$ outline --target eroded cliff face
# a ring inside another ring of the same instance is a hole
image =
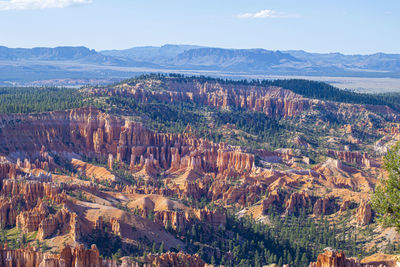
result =
[[[363,201],[358,208],[357,211],[356,215],[357,223],[360,226],[366,225],[370,223],[372,221],[373,217],[373,213],[372,209],[371,204],[365,201]]]
[[[109,171],[73,158],[74,157],[88,156],[107,157],[109,166],[125,163],[133,171],[150,179],[156,177],[162,171],[171,175],[184,175],[183,183],[172,184],[170,189],[157,190],[147,186],[143,192],[138,188],[125,188],[124,192],[156,193],[168,196],[177,194],[181,197],[201,197],[204,193],[204,185],[195,180],[205,175],[213,177],[231,177],[251,174],[254,166],[254,155],[224,144],[215,144],[207,140],[195,138],[188,134],[159,134],[148,130],[140,124],[127,121],[104,114],[95,109],[86,108],[68,111],[25,116],[16,115],[12,128],[6,118],[2,122],[6,128],[1,133],[5,138],[21,132],[21,138],[9,138],[9,142],[0,144],[10,159],[16,158],[16,164],[3,164],[5,176],[14,177],[17,169],[31,170],[41,166],[46,162],[46,166],[57,166],[52,157],[52,161],[48,162],[49,155],[48,150],[66,157],[72,157],[71,164],[77,171],[96,180],[114,182],[116,178]],[[31,205],[44,197],[55,198],[61,193],[60,188],[52,184],[35,181],[20,183],[15,180],[6,179],[2,189],[2,195],[21,195],[30,205],[26,206],[26,212],[19,214],[13,208],[17,201],[5,200],[3,225],[16,225],[24,231],[38,230],[40,240],[50,236],[57,230],[66,228],[62,225],[70,225],[71,215],[63,209],[50,216],[43,206]],[[164,225],[170,224],[175,227],[186,228],[188,216],[174,211],[155,212],[156,221]],[[237,189],[233,187],[224,194],[223,199],[228,203],[233,203],[246,195],[247,188]],[[197,217],[214,225],[225,224],[224,217],[214,215],[208,210],[198,212]],[[16,156],[22,156],[15,148],[21,148],[27,158],[23,160]],[[239,201],[244,205],[245,201],[254,202],[255,197]],[[261,190],[253,190],[255,195]],[[36,161],[36,166],[30,163]]]
[[[203,84],[197,82],[193,83],[179,83],[172,81],[162,85],[153,80],[153,83],[147,81],[137,83],[131,86],[126,84],[120,85],[113,88],[91,88],[89,94],[101,94],[121,96],[129,96],[141,102],[147,102],[154,99],[164,102],[186,102],[190,101],[197,104],[220,108],[234,107],[247,109],[262,112],[270,116],[285,117],[291,117],[299,114],[304,110],[309,108],[312,102],[290,91],[275,87],[236,86],[211,82],[207,82]],[[163,87],[163,90],[149,90],[150,87]]]
[[[279,87],[267,86],[233,85],[228,83],[212,82],[178,82],[172,79],[163,81],[151,80],[140,81],[130,84],[121,84],[113,87],[93,88],[89,88],[83,91],[91,95],[104,96],[119,96],[132,98],[139,102],[146,103],[154,100],[167,103],[186,102],[191,102],[197,105],[210,106],[216,108],[224,108],[245,109],[251,111],[263,112],[268,116],[279,118],[292,118],[301,114],[305,111],[311,114],[328,114],[340,120],[354,120],[362,113],[364,126],[373,126],[375,122],[365,115],[369,112],[378,113],[391,120],[399,121],[400,115],[390,108],[385,106],[359,105],[330,102],[306,98],[291,91]]]
[[[157,175],[162,169],[168,172],[193,170],[221,175],[240,175],[251,171],[254,161],[254,155],[243,152],[224,144],[215,144],[206,140],[194,138],[188,134],[160,134],[145,129],[141,124],[128,121],[104,114],[96,109],[86,108],[67,111],[53,112],[34,115],[16,115],[12,117],[5,115],[1,115],[0,152],[8,157],[17,161],[23,154],[28,158],[27,162],[31,161],[47,162],[47,166],[56,164],[47,161],[45,157],[41,156],[45,150],[55,152],[70,158],[83,156],[81,155],[114,158],[118,162],[125,162],[132,170],[144,172],[143,174],[151,177]],[[84,166],[76,160],[72,162],[79,169],[86,172],[90,171],[90,166]],[[13,171],[4,166],[4,173]],[[34,168],[30,165],[25,167]]]
[[[3,246],[1,244],[0,249],[0,265],[3,266],[8,267],[8,266],[12,267],[16,266],[39,267],[43,259],[43,253],[36,251],[32,248],[20,249],[14,250],[8,249],[7,245]]]
[[[31,210],[29,211],[24,211],[18,214],[17,218],[16,219],[16,226],[24,232],[26,233],[29,232],[37,231],[39,227],[39,226],[45,218],[49,213],[47,205],[44,203],[38,203],[38,205]]]
[[[47,198],[59,204],[65,202],[65,195],[61,193],[60,188],[56,185],[49,182],[43,182],[39,180],[26,180],[23,182],[12,179],[2,180],[3,184],[0,194],[0,222],[3,227],[10,226],[14,226],[18,223],[21,228],[31,229],[35,228],[47,212],[46,206],[41,203],[42,198]],[[41,179],[44,177],[40,176],[36,179]],[[44,179],[48,179],[46,175]]]
[[[74,247],[66,246],[57,254],[42,253],[30,247],[13,250],[8,248],[7,246],[0,246],[0,266],[9,267],[16,267],[20,266],[27,267],[76,267],[80,266],[85,267],[135,267],[140,266],[165,267],[169,266],[184,267],[188,266],[201,267],[206,266],[205,262],[196,254],[192,255],[181,252],[178,253],[170,252],[159,254],[150,254],[140,260],[140,262],[129,257],[122,257],[121,262],[114,260],[101,258],[97,248],[94,244],[89,250],[82,245],[78,245]]]
[[[95,109],[88,108],[64,111],[60,111],[28,115],[0,115],[2,130],[0,134],[0,152],[15,160],[25,157],[32,160],[40,158],[40,153],[42,150],[73,154],[80,151],[85,152],[100,153],[102,149],[116,153],[120,128],[122,127],[123,121],[111,116],[106,115]]]
[[[57,231],[57,235],[68,234],[71,236],[72,240],[77,241],[80,236],[80,227],[77,214],[71,211],[66,207],[64,206],[54,214],[51,214],[47,217],[43,219],[40,223],[38,227],[38,239],[43,240],[53,235]]]
[[[30,247],[18,249],[16,250],[10,249],[6,246],[0,248],[0,266],[15,267],[19,266],[30,267],[74,267],[78,266],[93,267],[114,267],[120,266],[116,261],[108,260],[104,260],[100,258],[98,249],[94,246],[87,250],[83,245],[79,245],[73,248],[68,246],[64,247],[59,254],[45,254]],[[127,265],[131,267],[135,265]]]
[[[360,166],[367,167],[380,167],[380,163],[376,160],[372,159],[368,157],[367,153],[362,153],[358,151],[354,152],[348,151],[328,151],[328,155],[329,155],[342,161],[348,163]]]
[[[0,159],[0,181],[2,181],[4,179],[11,178],[15,178],[17,174],[16,166],[9,161],[7,160],[5,156],[1,156]]]
[[[298,192],[291,194],[290,198],[289,199],[286,203],[285,205],[286,207],[285,214],[291,215],[292,214],[299,208],[303,208],[306,209],[312,205],[311,199],[309,195],[306,193],[296,193]]]

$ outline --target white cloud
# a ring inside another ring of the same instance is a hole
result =
[[[295,17],[295,15],[286,13],[279,12],[272,10],[265,9],[255,13],[245,13],[237,15],[237,18],[243,18],[241,19],[251,18],[255,18],[259,19],[264,18],[284,18]]]
[[[20,10],[35,9],[58,8],[64,8],[68,7],[73,6],[88,4],[92,2],[92,0],[12,0],[6,1],[2,0],[4,1],[0,1],[0,10]]]

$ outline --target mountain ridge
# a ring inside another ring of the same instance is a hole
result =
[[[260,48],[250,49],[235,49],[169,44],[159,47],[149,46],[132,48],[123,50],[112,50],[98,51],[82,46],[73,47],[67,46],[62,46],[51,48],[44,47],[26,48],[10,48],[0,45],[0,83],[5,84],[27,82],[32,81],[33,77],[40,77],[40,80],[59,79],[76,79],[87,77],[94,79],[103,79],[128,78],[139,73],[160,72],[202,73],[207,72],[216,76],[243,75],[249,76],[254,75],[304,76],[339,77],[400,78],[400,55],[380,53],[369,55],[346,55],[339,53],[333,53],[323,54],[306,52],[302,50],[274,51]]]

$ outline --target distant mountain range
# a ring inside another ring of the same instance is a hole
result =
[[[159,47],[137,47],[125,50],[109,50],[99,52],[104,55],[117,57],[124,60],[131,59],[131,60],[157,64],[161,67],[168,68],[177,68],[209,70],[217,70],[245,72],[249,73],[255,71],[259,72],[265,71],[271,67],[287,62],[299,62],[299,60],[287,53],[277,52],[260,49],[230,49],[214,48],[185,45],[166,45]]]
[[[121,50],[110,50],[100,51],[100,53],[104,55],[122,58],[127,58],[136,61],[148,62],[152,62],[158,64],[168,64],[169,60],[173,59],[180,54],[188,50],[198,49],[203,47],[199,46],[189,45],[165,45],[160,47],[149,46],[139,47],[134,47],[129,49]]]
[[[201,72],[224,73],[225,76],[230,74],[253,75],[287,75],[320,76],[369,77],[387,77],[400,78],[400,55],[379,53],[368,55],[346,55],[338,53],[319,54],[302,51],[273,51],[262,49],[228,49],[186,45],[166,45],[159,47],[148,46],[142,47],[136,47],[124,50],[113,50],[97,51],[84,47],[61,47],[51,48],[41,47],[29,49],[23,48],[11,48],[0,46],[0,83],[16,82],[45,79],[84,78],[105,79],[110,78],[123,78],[131,76],[135,73],[152,72]]]
[[[273,74],[320,75],[329,75],[372,76],[398,76],[400,71],[400,54],[390,54],[378,53],[370,55],[346,55],[339,53],[329,53],[325,54],[317,53],[309,53],[301,50],[283,51],[273,51],[262,49],[229,49],[205,47],[185,45],[165,45],[160,47],[136,47],[124,50],[113,50],[99,51],[103,55],[116,57],[126,60],[130,59],[139,62],[153,63],[165,68],[178,68],[209,70],[230,71],[249,73],[267,74],[272,72]]]

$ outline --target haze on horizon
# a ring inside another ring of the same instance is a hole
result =
[[[84,46],[97,50],[116,49],[125,49],[138,46],[160,46],[166,44],[187,44],[227,48],[262,48],[270,50],[304,50],[310,52],[338,52],[347,54],[400,53],[398,27],[400,23],[400,2],[396,0],[382,0],[327,1],[309,0],[304,1],[286,0],[250,0],[246,1],[230,0],[192,2],[177,0],[167,1],[155,0],[151,1],[103,0],[2,0],[0,4],[1,39],[0,45],[11,47],[29,47]]]

